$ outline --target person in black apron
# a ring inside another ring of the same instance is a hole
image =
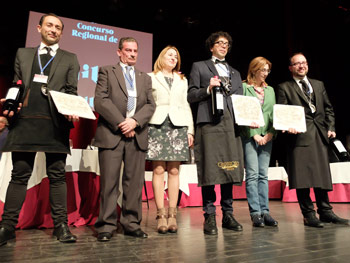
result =
[[[218,230],[216,224],[216,208],[214,204],[216,200],[216,194],[214,188],[216,184],[220,184],[221,192],[221,205],[223,214],[222,227],[232,230],[238,231],[242,231],[242,225],[237,222],[233,215],[233,184],[242,185],[244,171],[243,154],[241,139],[237,133],[238,129],[235,124],[231,96],[233,94],[243,95],[241,76],[239,72],[231,67],[224,59],[230,49],[232,42],[231,36],[226,32],[219,31],[210,35],[206,41],[207,47],[212,54],[212,58],[205,61],[195,62],[192,66],[189,83],[188,96],[188,101],[191,105],[196,121],[195,143],[194,144],[198,176],[198,186],[202,187],[203,210],[205,219],[204,228],[204,234],[216,235]],[[212,110],[212,104],[211,93],[214,86],[222,86],[222,116],[214,117]]]
[[[307,78],[308,68],[308,64],[305,56],[301,53],[296,53],[290,59],[290,63],[289,70],[291,71],[293,79],[279,84],[278,89],[277,103],[282,104],[302,106],[305,110],[306,128],[306,133],[297,132],[295,128],[290,128],[286,139],[287,151],[287,170],[290,189],[296,189],[297,197],[304,219],[304,225],[309,226],[323,228],[324,222],[337,224],[350,225],[350,221],[339,217],[335,215],[330,204],[327,192],[332,190],[332,180],[330,171],[328,151],[329,139],[336,137],[335,128],[335,120],[333,108],[329,99],[323,82],[313,79]],[[310,197],[310,188],[314,189],[319,218],[316,217],[313,203]]]
[[[20,212],[26,196],[27,184],[33,169],[36,152],[45,152],[46,158],[46,170],[50,185],[50,197],[51,213],[54,225],[53,235],[61,242],[67,243],[75,242],[77,238],[70,231],[68,227],[67,208],[67,191],[65,173],[66,155],[70,153],[69,140],[70,129],[74,127],[71,121],[78,121],[79,117],[74,115],[64,116],[58,113],[48,91],[53,90],[77,96],[78,73],[80,68],[76,55],[67,51],[60,49],[58,45],[64,26],[62,20],[54,14],[42,15],[37,28],[41,36],[41,45],[34,48],[21,48],[17,51],[15,63],[15,74],[14,81],[22,80],[25,89],[22,101],[22,106],[17,114],[13,117],[5,144],[2,150],[6,152],[12,152],[12,160],[13,168],[10,182],[8,186],[0,230],[0,246],[6,244],[8,240],[15,238],[15,230]],[[4,110],[4,115],[11,117],[15,112]]]

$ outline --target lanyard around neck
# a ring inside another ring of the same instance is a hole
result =
[[[39,46],[38,48],[38,53],[37,51],[38,57],[38,61],[40,69],[41,75],[44,75],[44,71],[49,64],[50,64],[53,59],[54,59],[55,55],[51,57],[51,59],[47,62],[45,66],[43,68],[42,66],[39,53]]]

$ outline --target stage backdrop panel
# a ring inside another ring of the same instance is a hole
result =
[[[59,44],[61,48],[77,54],[80,65],[78,88],[78,94],[86,99],[93,109],[93,100],[98,74],[98,69],[100,66],[116,64],[119,60],[116,52],[120,38],[125,37],[134,37],[138,42],[139,51],[138,56],[137,68],[145,72],[152,72],[152,57],[153,35],[148,33],[121,28],[68,18],[60,17],[64,24],[63,34]],[[37,30],[37,26],[43,13],[33,12],[31,11],[29,16],[26,43],[26,47],[35,47],[39,45],[40,41],[40,35]]]

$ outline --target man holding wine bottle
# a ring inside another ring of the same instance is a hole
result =
[[[205,219],[204,226],[204,233],[210,235],[216,235],[218,231],[216,224],[216,208],[214,204],[216,200],[215,185],[220,183],[221,193],[221,205],[223,214],[222,227],[228,229],[236,231],[242,231],[242,225],[237,222],[233,215],[233,184],[242,185],[244,171],[243,158],[243,151],[240,137],[237,134],[237,127],[235,126],[231,94],[243,95],[242,82],[240,73],[229,65],[224,59],[229,51],[232,44],[232,37],[226,32],[219,31],[210,35],[206,41],[206,46],[213,56],[208,60],[193,63],[190,75],[188,94],[187,100],[191,105],[195,118],[196,128],[194,148],[198,174],[198,186],[202,187],[203,210]]]
[[[290,59],[289,69],[292,74],[293,79],[280,84],[278,87],[277,103],[281,104],[296,105],[304,107],[307,130],[305,133],[300,133],[290,127],[286,140],[287,148],[287,168],[289,184],[289,189],[296,189],[297,196],[301,211],[304,217],[304,225],[312,227],[317,227],[322,228],[325,223],[333,223],[337,224],[350,225],[350,221],[339,217],[335,215],[329,202],[328,191],[332,191],[332,180],[330,172],[328,150],[329,140],[336,137],[335,128],[335,120],[333,108],[329,99],[323,82],[313,79],[307,78],[308,68],[308,64],[305,56],[301,53],[296,53]],[[313,203],[310,197],[310,190],[311,186],[314,190],[319,217],[316,217]]]
[[[75,126],[71,123],[78,120],[78,116],[64,116],[58,113],[50,97],[49,90],[53,90],[75,95],[77,94],[77,88],[79,65],[76,55],[59,48],[58,43],[61,37],[64,25],[61,19],[53,14],[42,15],[37,29],[41,37],[41,44],[34,48],[20,48],[17,52],[15,62],[15,71],[14,82],[22,81],[24,85],[23,95],[17,102],[19,108],[5,108],[2,113],[12,119],[6,142],[2,150],[6,152],[12,152],[12,161],[13,167],[11,180],[8,186],[0,230],[0,246],[6,244],[8,240],[16,238],[15,229],[18,222],[18,217],[26,196],[27,184],[33,169],[36,152],[45,152],[46,158],[46,170],[50,185],[50,197],[51,213],[54,225],[53,235],[61,242],[75,242],[76,238],[70,231],[68,227],[67,210],[67,193],[65,173],[65,165],[67,153],[70,153],[69,140],[70,129]],[[5,99],[0,99],[4,106],[9,105]]]

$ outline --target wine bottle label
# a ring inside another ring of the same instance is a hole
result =
[[[217,110],[223,110],[224,108],[224,100],[223,95],[222,93],[218,93],[216,94]]]
[[[335,139],[334,144],[339,152],[341,153],[342,152],[347,152],[345,148],[341,142],[342,141],[336,140]]]
[[[9,89],[5,99],[7,100],[9,99],[16,100],[17,96],[19,92],[20,91],[18,87],[13,87]]]

